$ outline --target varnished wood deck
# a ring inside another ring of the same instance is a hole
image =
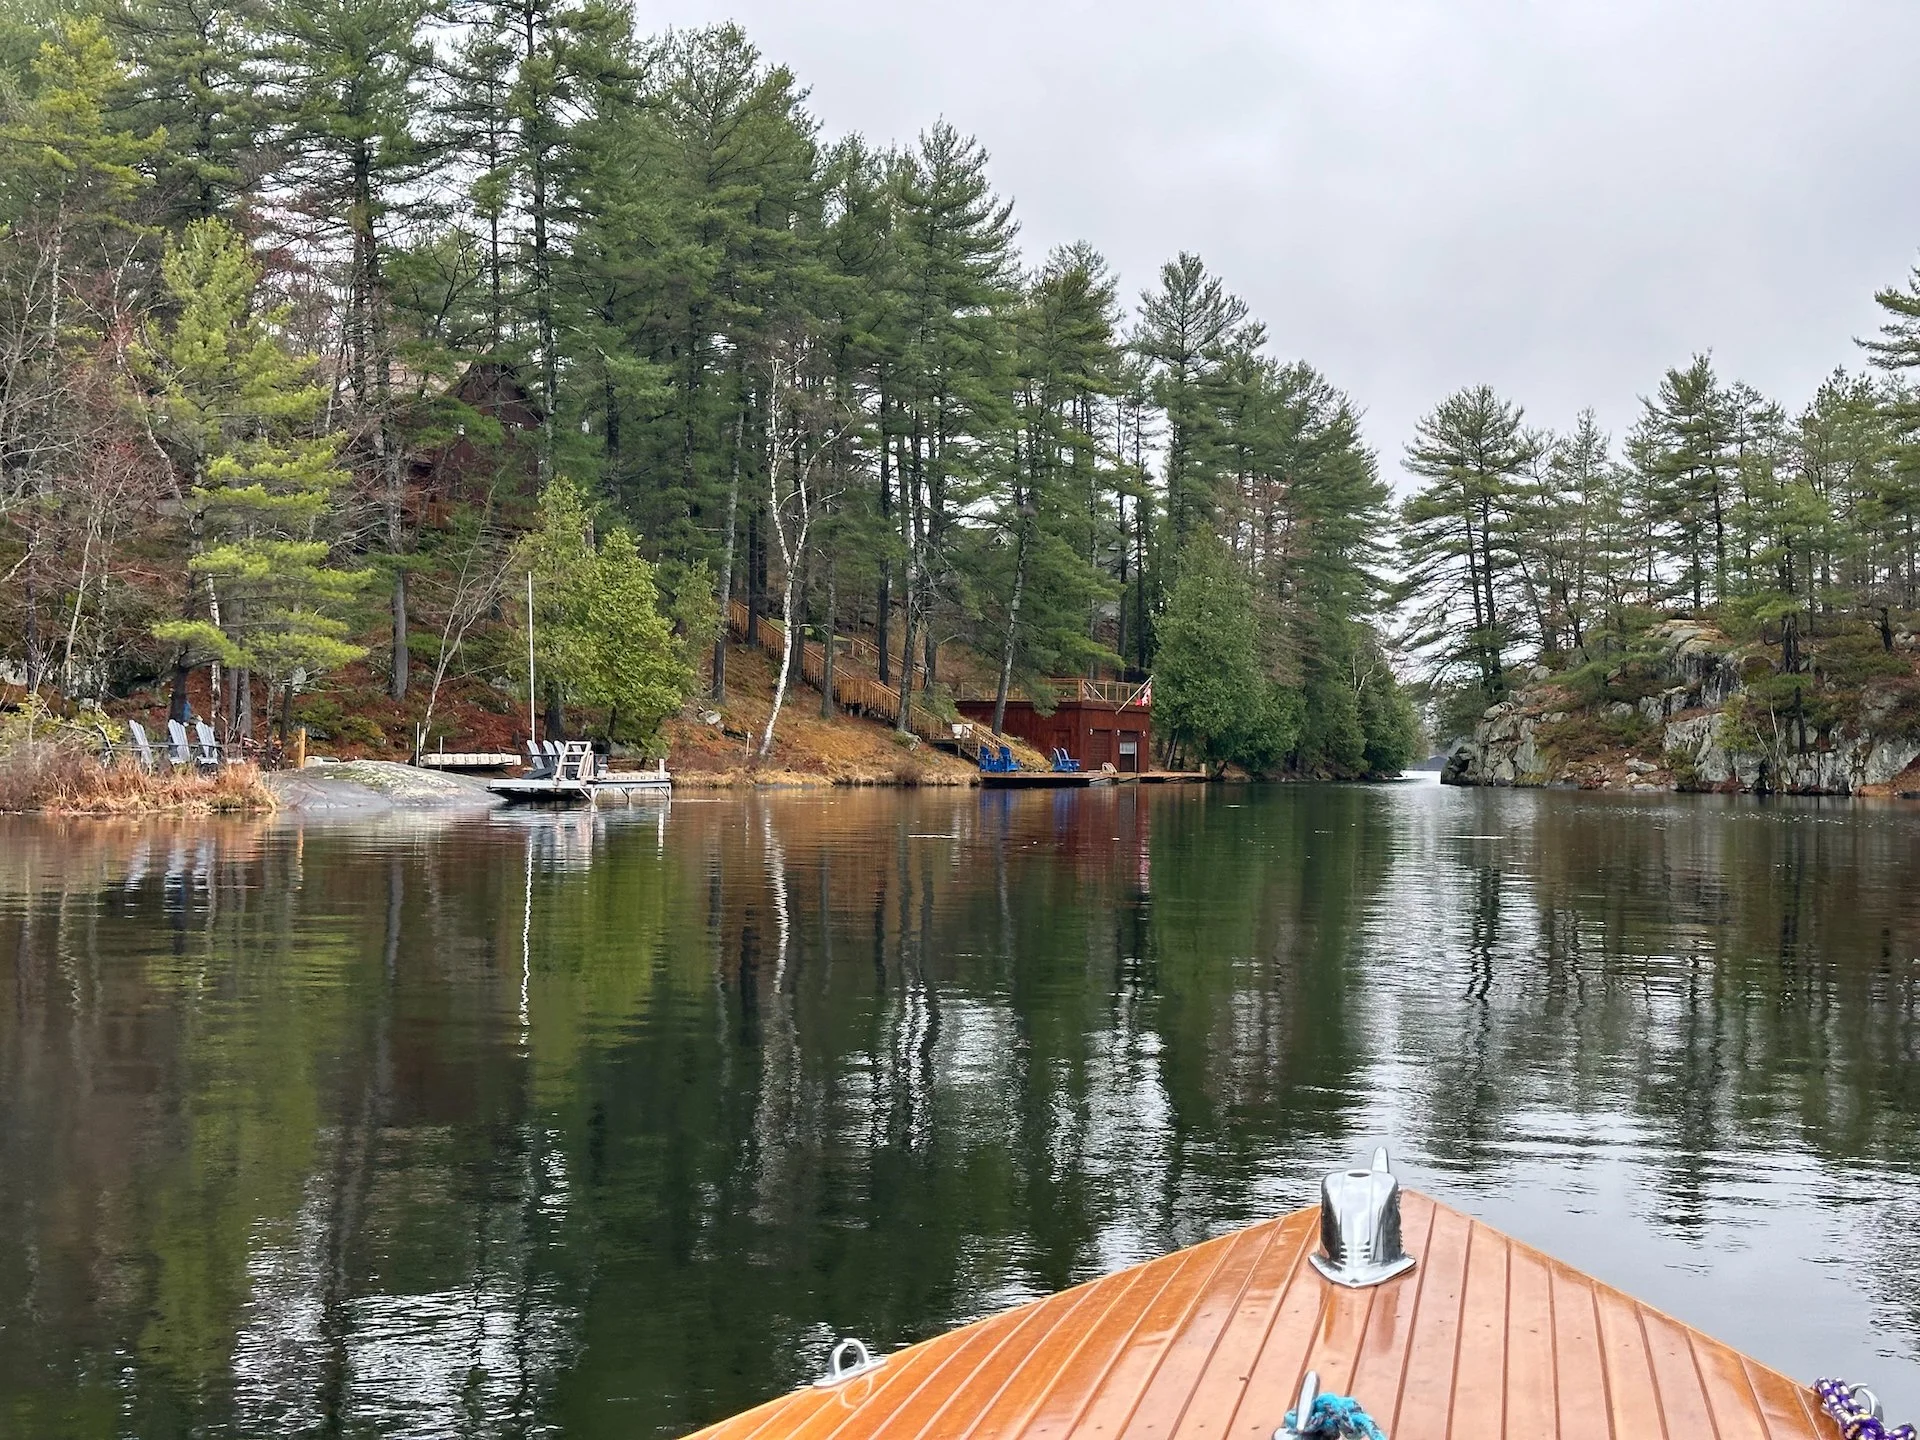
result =
[[[701,1432],[699,1440],[975,1440],[1013,1436],[1084,1440],[1270,1440],[1310,1367],[1326,1390],[1354,1395],[1396,1440],[1832,1440],[1811,1391],[1609,1287],[1423,1196],[1404,1196],[1405,1244],[1421,1262],[1409,1273],[1372,1290],[1348,1291],[1327,1284],[1306,1261],[1318,1238],[1318,1210],[1311,1208],[1098,1280],[896,1353],[884,1365],[833,1390],[801,1390]]]

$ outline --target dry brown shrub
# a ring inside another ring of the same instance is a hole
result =
[[[148,773],[127,757],[106,765],[86,746],[64,738],[44,743],[16,746],[0,757],[0,811],[37,811],[74,814],[115,814],[170,810],[232,811],[274,808],[274,798],[256,766],[249,763],[224,766],[209,772],[187,769]]]

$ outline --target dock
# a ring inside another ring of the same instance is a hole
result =
[[[421,767],[459,773],[483,773],[508,769],[520,763],[520,757],[512,752],[452,752],[443,750],[422,753],[416,761]]]
[[[663,760],[655,770],[599,770],[592,776],[592,797],[596,804],[612,798],[619,798],[630,804],[640,800],[669,798],[672,790],[672,780]]]
[[[996,789],[1061,788],[1084,788],[1115,783],[1119,777],[1106,773],[1077,771],[1037,771],[980,772],[981,787]]]
[[[486,788],[492,793],[514,803],[587,803],[593,799],[593,782],[576,778],[564,779],[552,777],[508,777],[489,782]]]
[[[1563,1263],[1425,1196],[1403,1191],[1400,1230],[1413,1268],[1361,1289],[1322,1276],[1320,1206],[1309,1207],[1025,1305],[884,1357],[699,1432],[698,1440],[874,1439],[921,1436],[1117,1440],[1124,1436],[1271,1440],[1313,1374],[1322,1393],[1353,1397],[1392,1440],[1830,1440],[1837,1433],[1812,1390]]]
[[[1211,779],[1203,772],[1170,772],[1160,771],[1132,772],[1092,771],[1064,772],[1036,771],[983,771],[980,776],[981,787],[999,789],[1054,788],[1081,788],[1111,784],[1206,784]]]
[[[604,770],[588,743],[576,741],[553,745],[544,751],[545,765],[528,775],[491,780],[487,785],[488,791],[512,803],[597,804],[604,798],[618,798],[630,804],[637,799],[670,797],[673,782],[663,760],[651,770]]]

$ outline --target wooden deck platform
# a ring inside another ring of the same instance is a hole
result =
[[[593,785],[600,790],[624,790],[636,792],[669,792],[673,786],[670,774],[660,770],[638,771],[606,770],[595,774]]]
[[[456,772],[479,773],[509,769],[521,763],[521,757],[512,752],[469,752],[431,751],[422,753],[417,760],[421,767]]]
[[[592,796],[595,805],[601,805],[619,801],[630,805],[648,801],[668,801],[673,793],[671,776],[662,769],[650,771],[602,771],[593,779]]]
[[[1317,1206],[1147,1263],[895,1353],[879,1367],[831,1389],[804,1389],[698,1433],[701,1440],[992,1440],[1014,1436],[1069,1440],[1271,1440],[1309,1368],[1319,1371],[1322,1390],[1354,1395],[1394,1440],[1833,1440],[1812,1391],[1603,1284],[1426,1197],[1407,1192],[1403,1212],[1405,1245],[1419,1262],[1412,1271],[1370,1290],[1346,1290],[1323,1281],[1307,1261],[1318,1240]]]
[[[593,782],[577,779],[517,777],[490,781],[486,787],[489,792],[515,803],[586,803],[592,799]]]

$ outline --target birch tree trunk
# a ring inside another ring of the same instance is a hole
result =
[[[769,718],[758,753],[760,759],[765,760],[769,756],[779,715],[783,706],[792,667],[795,638],[794,612],[795,595],[798,579],[797,566],[789,565],[783,588],[783,603],[782,618],[785,629],[782,659],[779,669]],[[782,534],[783,559],[787,548]],[[781,533],[782,526],[775,533]]]
[[[744,386],[736,421],[726,517],[724,554],[719,581],[720,630],[714,641],[710,697],[716,703],[724,702],[726,695],[726,644],[730,620],[740,486],[741,448],[744,442],[745,403]]]

